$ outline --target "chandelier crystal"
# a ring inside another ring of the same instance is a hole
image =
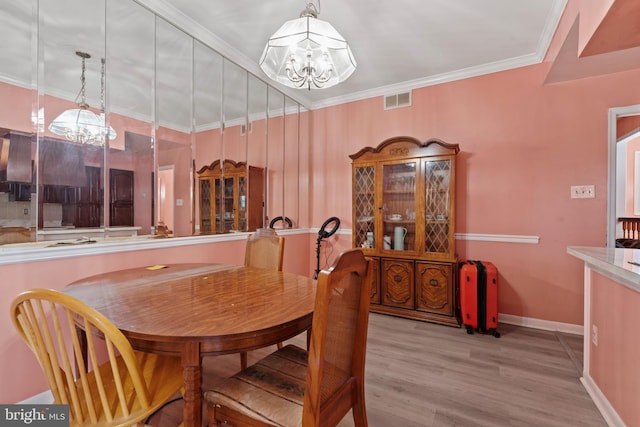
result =
[[[101,79],[101,111],[99,115],[89,110],[89,106],[86,102],[85,83],[85,61],[91,57],[88,53],[76,51],[76,55],[82,59],[81,88],[78,96],[80,100],[77,108],[66,110],[50,123],[48,129],[56,135],[64,136],[67,140],[84,144],[97,145],[103,145],[106,139],[113,140],[118,136],[114,129],[105,125],[104,102],[104,90],[105,60],[102,58]]]
[[[319,13],[313,3],[308,3],[298,19],[290,20],[284,23],[273,35],[268,41],[260,60],[259,65],[268,77],[287,86],[295,88],[327,88],[335,85],[347,79],[354,71],[357,65],[349,46],[345,39],[327,22],[317,19]]]

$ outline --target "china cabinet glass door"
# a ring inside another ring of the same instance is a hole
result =
[[[224,178],[224,227],[223,232],[227,232],[231,230],[235,229],[234,224],[235,219],[234,200],[234,178]]]
[[[382,201],[383,217],[383,249],[397,251],[416,251],[416,185],[417,165],[415,161],[401,163],[383,164],[382,169],[383,181]]]
[[[451,164],[450,160],[432,160],[424,162],[425,175],[426,203],[425,216],[426,231],[425,236],[425,252],[447,254],[451,251],[450,221],[452,220],[450,211],[451,175]]]
[[[211,226],[211,184],[211,180],[207,179],[199,180],[200,184],[200,212],[201,218],[200,233],[209,233],[212,231]]]
[[[221,221],[225,218],[221,218],[221,215],[224,215],[223,204],[223,198],[221,197],[222,193],[222,186],[220,178],[215,178],[214,182],[215,206],[215,228],[217,234],[223,230]]]
[[[375,225],[375,165],[366,165],[354,167],[354,199],[355,219],[354,230],[356,247],[363,248],[376,248]]]
[[[247,178],[241,175],[238,179],[238,202],[237,213],[238,225],[237,229],[240,231],[247,231],[247,213],[246,206],[247,184]]]

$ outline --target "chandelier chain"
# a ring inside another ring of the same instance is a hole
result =
[[[64,136],[67,140],[83,144],[101,145],[105,144],[108,140],[113,140],[117,138],[115,130],[110,126],[105,125],[105,59],[101,58],[100,115],[98,115],[89,109],[89,106],[86,100],[86,60],[92,57],[90,54],[76,50],[76,55],[81,58],[81,75],[80,77],[81,87],[75,101],[78,108],[68,109],[64,111],[51,122],[48,129],[57,135]]]
[[[100,94],[101,108],[101,112],[104,113],[105,109],[105,58],[101,58],[101,81]]]
[[[81,87],[77,97],[75,101],[81,108],[87,108],[90,106],[86,102],[86,81],[85,77],[86,71],[86,59],[91,58],[91,55],[85,52],[80,51],[76,51],[75,54],[81,58],[81,74],[80,79],[81,83]],[[80,98],[80,103],[78,103],[78,98]]]

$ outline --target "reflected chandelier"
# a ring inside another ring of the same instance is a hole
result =
[[[50,123],[48,129],[55,134],[63,136],[68,140],[84,144],[99,145],[103,145],[106,139],[113,140],[118,136],[112,127],[105,126],[104,102],[104,90],[105,62],[104,57],[101,61],[101,108],[99,116],[90,110],[89,106],[86,102],[85,83],[85,61],[91,57],[87,52],[75,51],[76,55],[80,57],[82,61],[81,82],[81,88],[75,102],[79,103],[77,108],[66,110]]]
[[[347,41],[327,22],[317,19],[319,12],[320,4],[318,0],[318,10],[313,3],[307,3],[299,18],[285,22],[273,35],[268,41],[259,62],[260,66],[267,76],[276,81],[293,88],[327,88],[335,85],[347,79],[355,71],[356,63]]]

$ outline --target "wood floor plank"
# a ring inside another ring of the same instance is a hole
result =
[[[367,353],[365,386],[368,418],[370,427],[503,427],[605,427],[606,423],[580,382],[582,366],[582,336],[500,324],[501,338],[479,334],[467,335],[465,328],[455,328],[371,313]],[[239,370],[239,355],[205,358],[203,364],[205,389]],[[156,415],[149,422],[152,426],[167,427],[177,425],[182,411],[181,402],[175,402]],[[254,363],[276,347],[249,352],[249,364]],[[307,339],[304,334],[290,341],[304,347]],[[352,427],[353,423],[350,415],[341,421],[339,427]]]

